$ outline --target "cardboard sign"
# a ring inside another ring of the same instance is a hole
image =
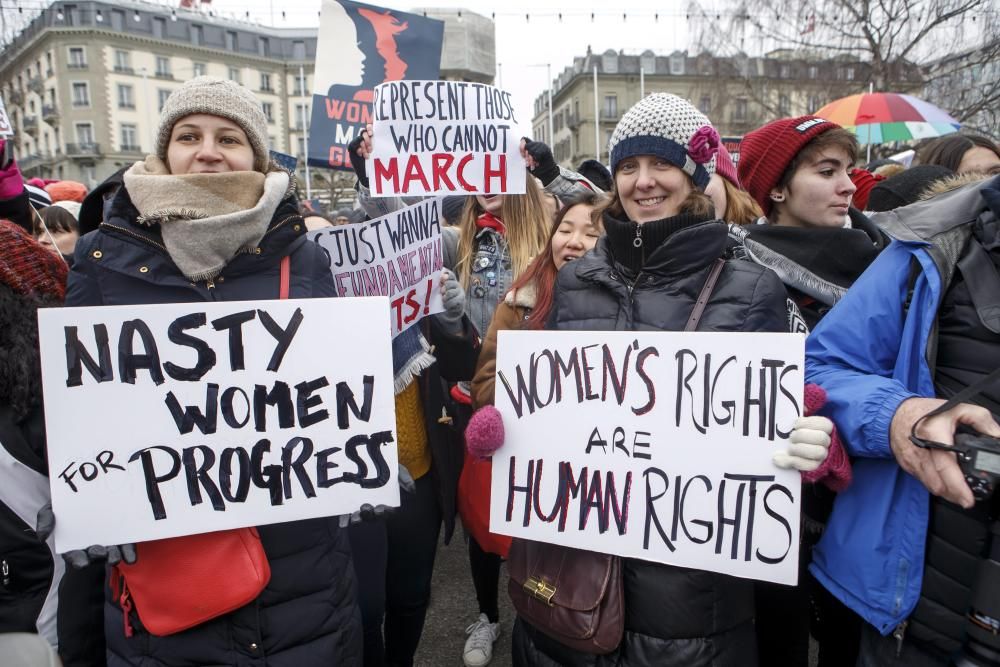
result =
[[[440,215],[441,199],[436,197],[370,221],[321,229],[309,233],[309,238],[317,242],[327,252],[336,285],[340,296],[389,296],[391,311],[391,329],[393,338],[424,317],[444,310],[439,285],[443,264]]]
[[[409,79],[435,79],[439,78],[444,26],[444,22],[424,16],[345,0],[322,0],[312,92],[313,96],[309,131],[308,160],[310,165],[335,169],[352,170],[346,147],[371,120],[371,107],[374,87],[386,81]]]
[[[0,137],[6,137],[13,136],[14,134],[13,126],[7,113],[2,98],[0,98]]]
[[[281,300],[45,309],[38,311],[49,464],[57,551],[62,552],[95,544],[117,544],[348,513],[365,503],[399,505],[390,338],[386,325],[386,298]]]
[[[510,94],[487,84],[452,81],[402,81],[385,83],[376,88],[373,109],[373,154],[366,164],[372,196],[452,194],[523,194],[525,190],[526,165],[520,154],[516,119]]]
[[[798,569],[800,473],[776,468],[770,459],[775,451],[787,448],[787,437],[802,407],[804,335],[767,333],[525,332],[502,331],[498,336],[496,406],[503,416],[506,442],[493,457],[491,532],[747,578],[795,584]]]

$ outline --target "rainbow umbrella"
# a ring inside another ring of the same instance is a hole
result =
[[[925,101],[907,94],[887,93],[865,93],[853,95],[836,100],[816,111],[815,115],[836,123],[854,132],[862,144],[877,144],[915,139],[933,138],[958,131],[961,125],[957,120],[941,109]]]

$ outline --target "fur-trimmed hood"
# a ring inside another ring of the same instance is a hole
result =
[[[533,309],[537,301],[537,291],[534,283],[531,283],[516,290],[512,289],[505,294],[504,301],[508,306]]]
[[[966,185],[982,181],[984,182],[992,177],[987,175],[976,173],[965,173],[951,176],[935,181],[929,185],[920,195],[919,201],[925,201],[942,194],[950,192]]]

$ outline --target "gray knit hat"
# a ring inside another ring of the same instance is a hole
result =
[[[180,119],[193,114],[208,114],[228,119],[238,124],[246,133],[255,157],[254,170],[266,173],[270,161],[268,145],[267,124],[260,102],[249,90],[230,80],[207,76],[199,76],[188,81],[174,91],[163,104],[156,144],[156,155],[165,161],[167,149],[173,127]]]
[[[666,93],[655,93],[647,96],[630,108],[619,121],[609,141],[610,164],[613,175],[622,159],[642,155],[653,155],[665,159],[689,175],[699,189],[704,190],[711,176],[715,171],[715,156],[720,144],[719,135],[707,117],[685,99]]]

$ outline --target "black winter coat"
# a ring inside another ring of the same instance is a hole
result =
[[[137,634],[126,639],[121,609],[106,588],[105,623],[109,665],[177,666],[214,665],[293,667],[354,665],[361,664],[361,623],[356,601],[356,583],[346,531],[340,531],[336,517],[259,526],[258,530],[270,563],[271,581],[255,601],[235,611],[184,632],[161,638],[145,633],[134,611],[130,617]],[[79,306],[274,299],[279,297],[279,263],[286,254],[291,258],[290,298],[335,297],[335,288],[327,259],[319,247],[305,238],[305,226],[291,197],[280,204],[257,253],[237,255],[212,282],[193,283],[181,274],[164,249],[157,230],[136,225],[137,212],[123,187],[115,197],[105,223],[77,243],[75,264],[69,278],[66,306]]]
[[[751,666],[757,664],[754,630],[753,582],[725,575],[624,558],[625,635],[617,650],[602,657],[579,653],[559,644],[519,618],[513,637],[514,664],[553,667],[557,665],[630,666]],[[638,271],[615,258],[630,254],[635,225],[604,219],[608,234],[599,241],[594,251],[566,266],[558,275],[548,328],[593,330],[682,331],[714,261],[725,254],[727,227],[718,221],[684,223],[653,248],[648,241],[652,227],[642,233],[648,255]],[[744,261],[727,260],[698,326],[698,331],[729,331],[788,332],[786,293],[778,277],[771,271]]]

